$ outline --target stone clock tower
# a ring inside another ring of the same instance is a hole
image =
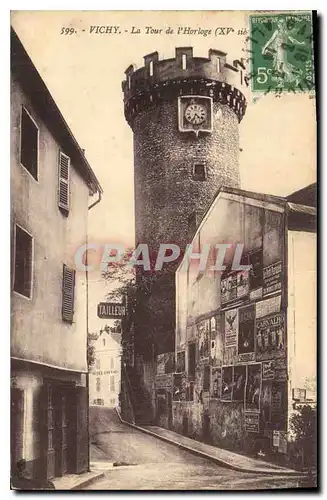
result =
[[[217,50],[209,50],[209,57],[193,57],[193,49],[189,47],[178,47],[174,59],[159,60],[157,51],[144,57],[144,67],[136,70],[132,64],[126,71],[126,79],[123,83],[125,117],[134,133],[135,194],[136,244],[147,243],[153,256],[157,254],[160,243],[175,243],[184,248],[220,186],[240,187],[240,177],[238,164],[239,146],[239,124],[245,114],[246,100],[240,89],[243,84],[243,71],[239,61],[229,64],[226,59],[226,54]],[[141,351],[153,344],[153,354],[174,351],[175,304],[174,272],[160,275],[151,285],[151,289],[144,292],[148,296],[136,315],[135,332],[136,345],[145,341]]]

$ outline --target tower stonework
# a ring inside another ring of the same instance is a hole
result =
[[[125,70],[126,78],[123,82],[125,116],[134,133],[135,214],[136,244],[148,243],[150,255],[155,255],[161,243],[171,243],[179,245],[182,252],[197,224],[210,205],[216,192],[221,186],[240,187],[240,178],[238,162],[239,152],[239,124],[245,114],[246,100],[241,90],[243,77],[242,64],[227,62],[225,53],[210,48],[208,58],[193,56],[193,49],[189,47],[178,47],[173,59],[159,60],[158,52],[144,56],[144,67],[136,70],[132,64]],[[161,276],[153,286],[145,309],[141,307],[136,315],[135,330],[136,343],[140,337],[154,340],[154,353],[174,351],[175,305],[175,289],[174,272],[167,276]],[[152,309],[157,316],[151,321]]]

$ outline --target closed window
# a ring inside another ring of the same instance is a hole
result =
[[[75,270],[72,269],[65,265],[63,267],[63,272],[62,295],[62,319],[67,322],[71,323],[73,322],[74,308],[74,300],[75,278]]]
[[[197,164],[195,164],[193,168],[193,180],[198,181],[204,181],[206,178],[206,172],[205,165],[201,163]]]
[[[37,181],[38,178],[38,128],[36,124],[30,115],[23,106],[22,110],[21,121],[20,162]]]
[[[67,213],[69,210],[69,190],[70,158],[66,155],[63,152],[59,151],[59,168],[58,166],[59,178],[58,201],[59,208],[63,209]]]
[[[110,392],[114,392],[115,390],[115,378],[112,374],[110,377]]]
[[[101,388],[101,383],[100,378],[97,378],[96,381],[96,391],[99,392],[100,392]]]
[[[22,295],[30,298],[32,291],[32,277],[33,255],[33,240],[32,236],[19,226],[15,225],[15,254],[14,277],[14,290]]]

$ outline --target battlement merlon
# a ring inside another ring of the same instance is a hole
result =
[[[245,68],[242,60],[234,60],[230,65],[226,59],[227,54],[219,50],[209,49],[208,58],[202,57],[193,57],[193,47],[177,47],[175,50],[175,58],[169,59],[159,60],[158,52],[151,53],[144,56],[144,67],[137,69],[134,65],[130,65],[125,72],[126,76],[126,80],[122,82],[122,88],[125,100],[127,100],[134,95],[147,89],[155,85],[157,86],[169,81],[179,79],[206,79],[226,83],[241,90],[245,85],[244,80],[244,72]]]

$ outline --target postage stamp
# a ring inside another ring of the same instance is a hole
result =
[[[291,14],[286,13],[250,15],[250,47],[251,73],[249,77],[252,83],[252,91],[264,93],[273,92],[308,92],[314,90],[314,71],[313,48],[312,17],[311,12],[299,12]]]

